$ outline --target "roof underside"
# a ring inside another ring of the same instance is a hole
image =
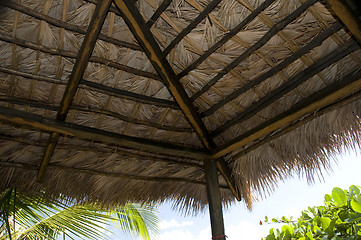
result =
[[[195,210],[202,208],[207,202],[205,187],[203,161],[217,161],[223,203],[227,204],[242,197],[249,206],[254,199],[254,194],[271,190],[278,180],[294,174],[305,175],[310,181],[321,170],[328,169],[331,156],[346,147],[359,145],[361,105],[361,27],[357,1],[328,0],[326,4],[313,0],[139,0],[135,3],[129,0],[44,0],[20,0],[3,3],[0,22],[0,188],[16,187],[25,191],[43,190],[50,195],[64,194],[74,199],[85,198],[111,204],[129,201],[156,202],[170,199],[180,206]]]

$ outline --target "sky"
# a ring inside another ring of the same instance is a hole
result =
[[[227,236],[227,240],[236,240],[240,239],[251,240],[259,240],[267,235],[270,228],[281,226],[276,224],[264,224],[260,225],[259,222],[264,220],[266,216],[271,217],[294,216],[295,219],[300,215],[302,210],[307,209],[308,206],[323,205],[323,199],[325,194],[331,194],[333,187],[339,187],[346,190],[351,185],[361,185],[361,163],[360,154],[360,150],[346,154],[339,155],[336,162],[332,166],[333,172],[324,175],[323,181],[318,180],[310,186],[306,180],[298,177],[289,179],[285,182],[280,182],[275,191],[268,197],[254,204],[252,211],[247,210],[243,202],[238,203],[223,211],[225,223],[225,232]],[[159,207],[160,225],[160,234],[156,239],[163,240],[185,240],[211,240],[211,232],[208,211],[208,209],[202,214],[195,217],[189,216],[186,217],[172,209],[170,204],[164,204]]]

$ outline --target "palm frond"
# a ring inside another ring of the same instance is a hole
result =
[[[1,218],[8,231],[0,231],[0,240],[5,239],[55,239],[61,235],[71,238],[74,236],[90,239],[97,239],[104,238],[104,234],[110,231],[105,227],[115,222],[123,231],[140,237],[148,240],[152,236],[157,234],[157,226],[158,220],[153,207],[129,203],[124,206],[114,206],[110,208],[101,207],[98,203],[83,203],[67,202],[60,195],[58,199],[44,199],[40,194],[32,196],[19,193],[12,189],[9,189],[0,194],[0,204]],[[10,215],[14,220],[14,226],[10,226]],[[5,226],[1,228],[5,230]]]
[[[158,218],[155,212],[154,207],[150,206],[141,205],[132,203],[128,203],[123,207],[116,208],[111,212],[116,218],[116,223],[118,223],[124,232],[136,233],[140,235],[144,239],[148,239],[152,236],[156,236],[158,233],[157,227],[158,225]]]

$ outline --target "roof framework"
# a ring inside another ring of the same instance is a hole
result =
[[[1,73],[0,111],[1,131],[0,137],[1,171],[4,177],[1,187],[20,186],[25,190],[45,189],[51,196],[62,192],[73,198],[86,197],[110,203],[132,201],[152,202],[173,199],[180,206],[185,206],[196,211],[209,202],[213,237],[224,235],[221,206],[243,198],[250,205],[254,199],[252,192],[273,187],[276,181],[293,173],[305,174],[310,178],[318,170],[328,165],[326,158],[353,140],[359,144],[361,72],[361,27],[357,1],[328,0],[321,3],[317,0],[213,1],[140,0],[135,3],[127,0],[83,1],[68,0],[24,1],[4,2],[1,17],[3,27],[0,31]],[[111,186],[117,186],[119,193],[110,194]],[[73,177],[74,187],[67,185]],[[296,139],[292,148],[289,139]],[[20,176],[17,180],[10,176]]]

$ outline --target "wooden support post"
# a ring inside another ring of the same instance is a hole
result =
[[[225,240],[226,238],[225,234],[223,217],[222,208],[222,204],[219,186],[217,166],[215,162],[208,159],[204,160],[205,173],[206,183],[207,195],[209,206],[209,211],[211,224],[212,234],[212,239],[221,240]]]

